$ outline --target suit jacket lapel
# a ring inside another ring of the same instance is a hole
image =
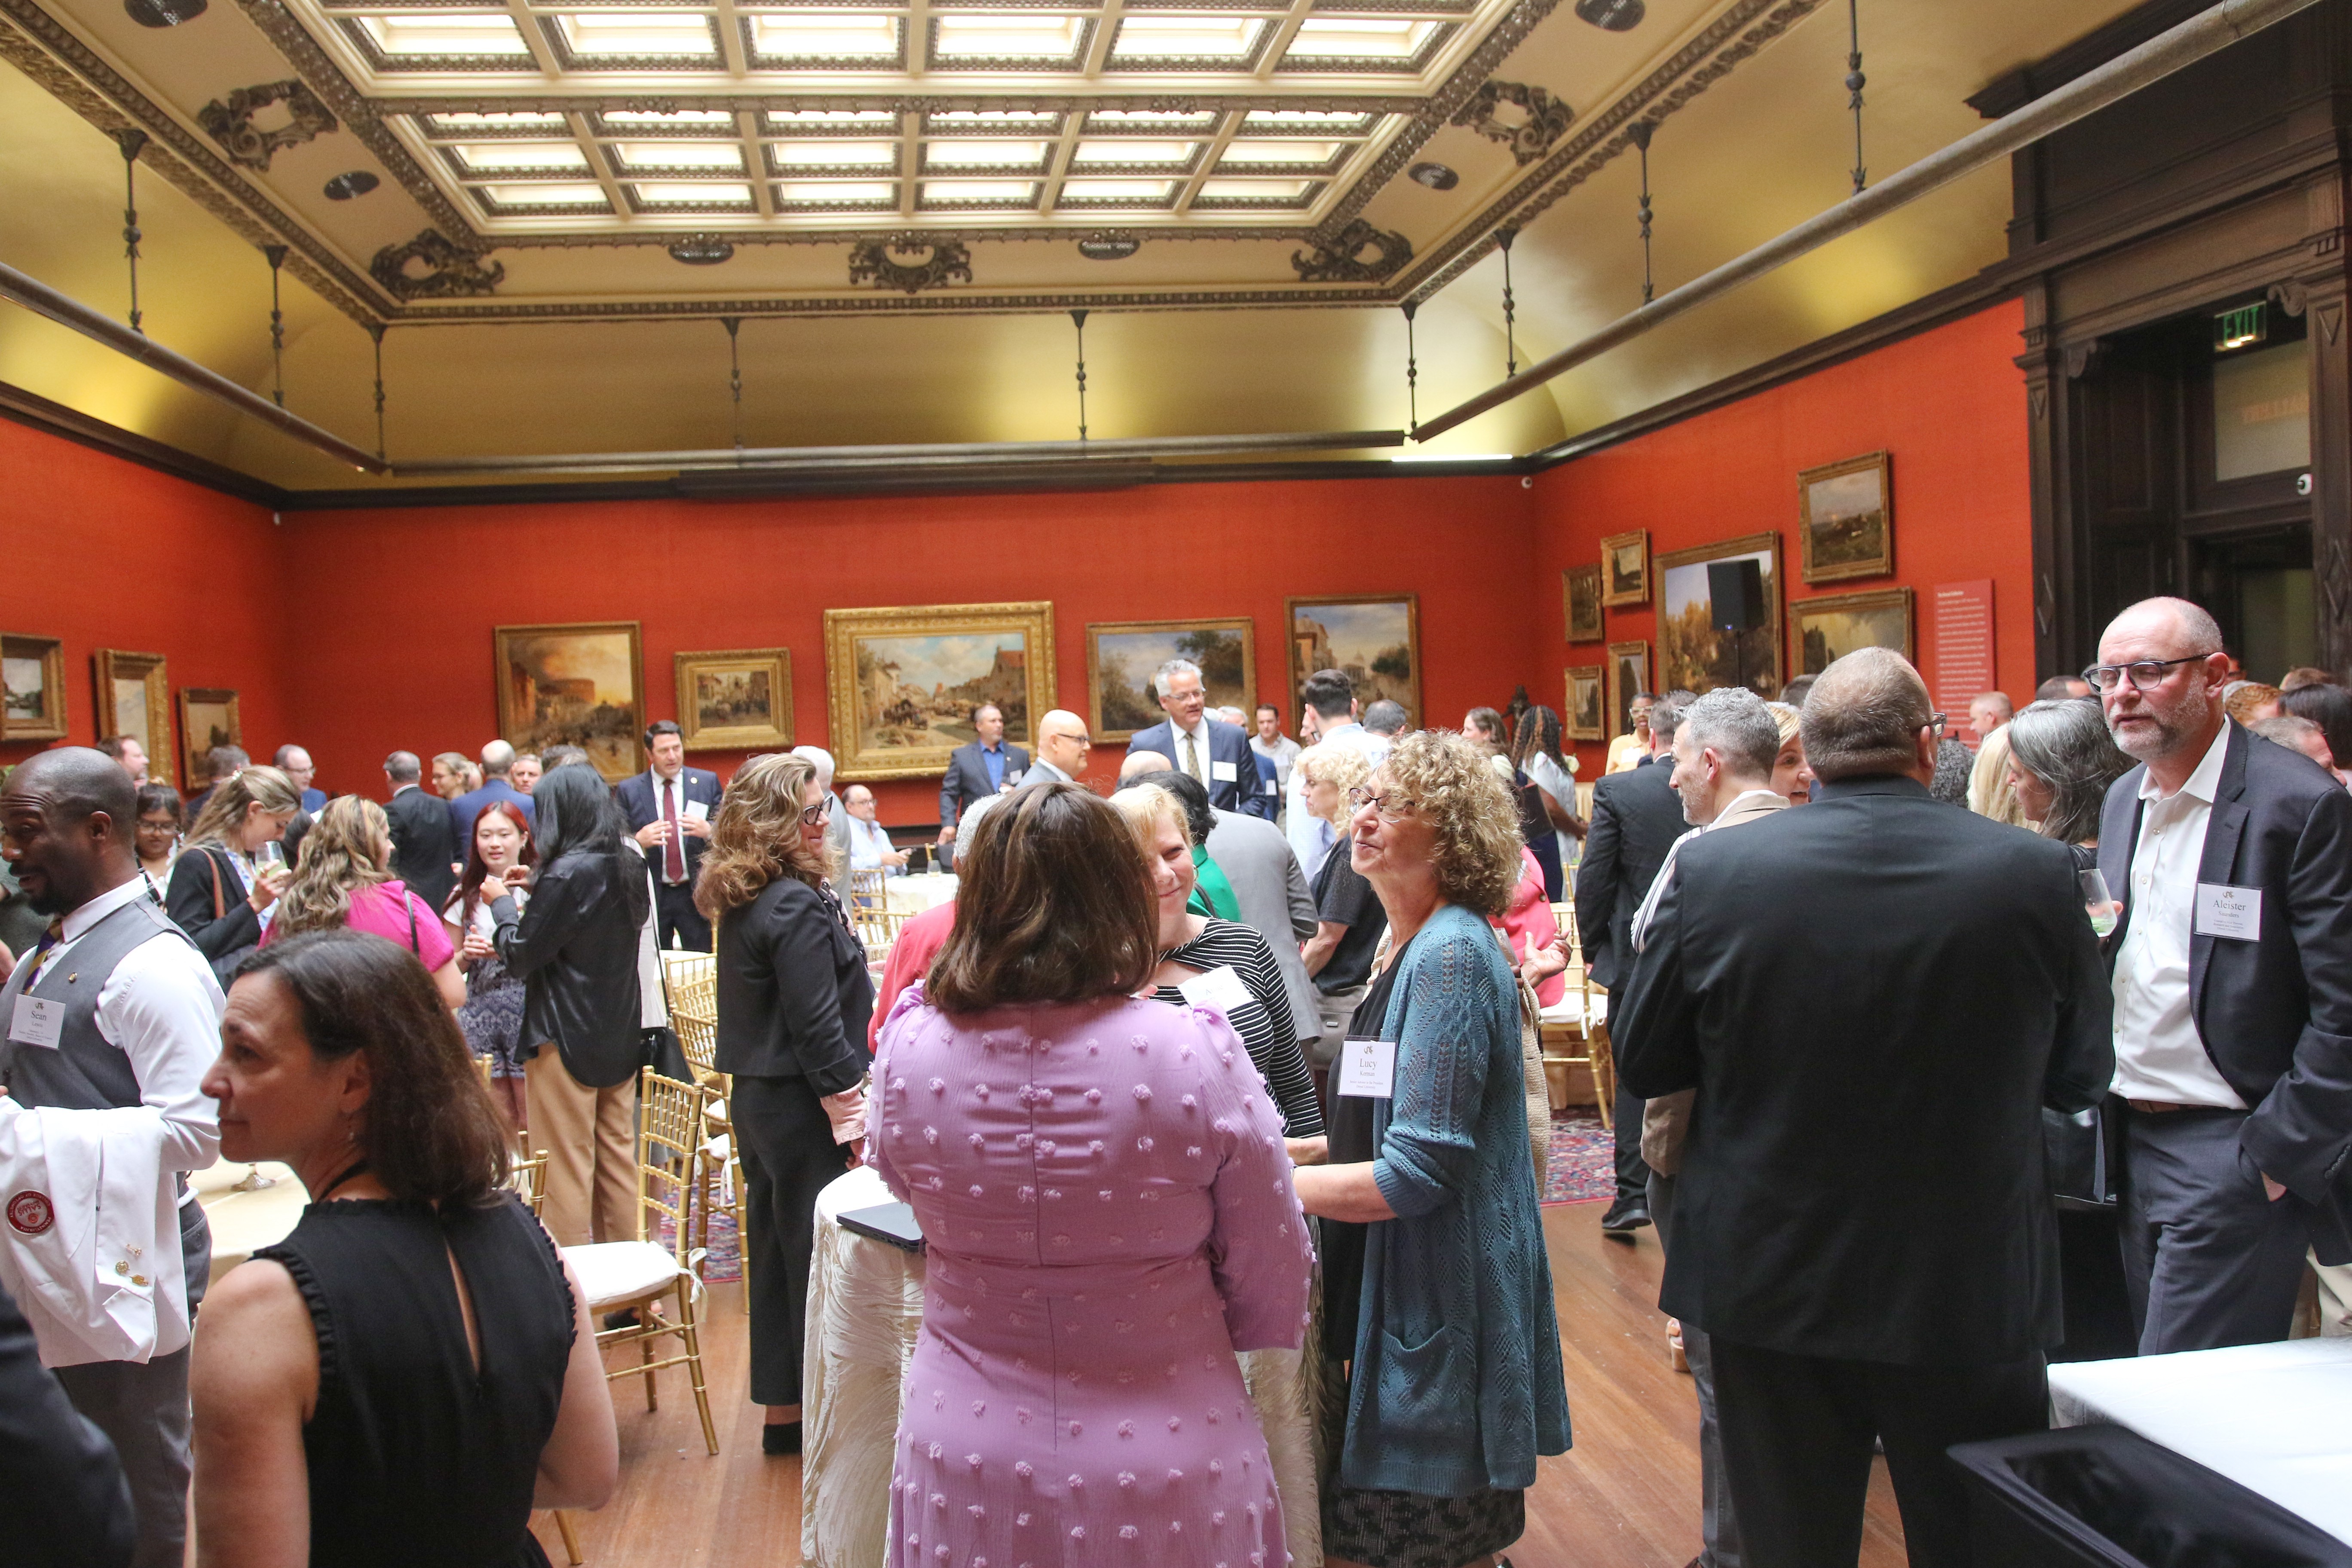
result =
[[[2130,872],[2145,808],[2137,794],[2147,773],[2143,763],[2124,775],[2112,786],[2102,817],[2099,864],[2111,896],[2121,893],[2122,910],[2118,924],[2102,944],[2111,972],[2133,917],[2135,901],[2131,889]]]
[[[2199,865],[2199,883],[2231,884],[2242,833],[2249,813],[2242,801],[2251,735],[2231,725]],[[2210,934],[2196,934],[2193,917],[2189,979],[2193,1019],[2197,1020],[2201,1037],[2204,985],[2214,940]]]

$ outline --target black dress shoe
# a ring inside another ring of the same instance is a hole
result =
[[[1614,1237],[1626,1237],[1636,1229],[1650,1226],[1653,1222],[1646,1206],[1638,1202],[1622,1201],[1613,1205],[1601,1220],[1600,1228],[1603,1235]]]
[[[783,1423],[769,1423],[762,1426],[762,1453],[767,1456],[782,1456],[796,1455],[802,1453],[802,1426],[799,1421]]]
[[[640,1323],[636,1309],[625,1309],[606,1314],[602,1320],[602,1326],[607,1331],[636,1327]]]

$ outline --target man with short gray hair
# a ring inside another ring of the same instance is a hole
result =
[[[2047,1425],[2045,1352],[2063,1337],[2054,1207],[2042,1157],[2042,1108],[2071,1113],[2098,1103],[2113,1069],[2110,1003],[2069,847],[1939,804],[1928,793],[1939,738],[1925,685],[1891,649],[1864,648],[1823,670],[1802,711],[1805,752],[1819,779],[1810,805],[1684,842],[1610,1016],[1623,1081],[1649,1099],[1694,1089],[1659,1305],[1708,1337],[1723,1456],[1747,1560],[1760,1567],[1855,1561],[1876,1435],[1883,1442],[1915,1565],[1954,1568],[1975,1563],[1969,1495],[1949,1446],[2035,1430]]]
[[[1202,669],[1191,660],[1177,658],[1164,662],[1153,675],[1154,692],[1167,719],[1131,736],[1129,749],[1150,751],[1171,756],[1177,770],[1195,778],[1209,793],[1213,807],[1273,820],[1276,805],[1259,785],[1256,761],[1245,729],[1209,715]]]

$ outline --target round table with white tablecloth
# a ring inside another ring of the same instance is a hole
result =
[[[904,1379],[922,1316],[925,1262],[922,1255],[849,1231],[838,1223],[841,1214],[896,1201],[876,1171],[863,1166],[833,1181],[817,1196],[803,1381],[803,1444],[802,1554],[809,1568],[879,1568],[884,1562],[894,1449]],[[1320,1568],[1322,1560],[1309,1358],[1296,1351],[1257,1351],[1240,1354],[1241,1367],[1265,1435],[1283,1510],[1292,1568]]]
[[[929,873],[889,878],[884,885],[887,907],[911,916],[954,900],[958,879],[952,873]]]

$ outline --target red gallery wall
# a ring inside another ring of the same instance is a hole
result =
[[[283,534],[289,580],[331,602],[331,613],[310,615],[287,679],[324,782],[363,785],[388,750],[473,750],[493,733],[492,629],[496,625],[613,620],[641,622],[648,717],[675,717],[674,653],[783,645],[792,650],[797,739],[827,745],[823,616],[825,608],[1045,599],[1054,602],[1058,701],[1085,711],[1087,623],[1246,615],[1255,618],[1257,691],[1279,702],[1288,683],[1282,624],[1285,595],[1418,592],[1424,703],[1434,721],[1455,724],[1469,706],[1502,703],[1540,668],[1528,658],[1538,585],[1528,578],[1531,493],[1509,477],[1161,485],[1094,493],[724,501],[664,500],[289,513]],[[884,822],[936,820],[935,778],[879,784]],[[1113,778],[1122,750],[1098,748],[1089,776]],[[726,775],[742,754],[719,752],[689,758]]]
[[[1936,662],[1930,592],[1937,584],[1992,578],[1998,685],[2021,705],[2044,673],[2034,670],[2027,418],[2022,374],[2012,363],[2021,347],[2022,308],[2012,300],[1559,467],[1536,477],[1536,552],[1542,584],[1535,607],[1533,658],[1542,668],[1541,700],[1559,707],[1568,665],[1606,665],[1606,643],[1656,639],[1655,571],[1651,605],[1605,610],[1605,641],[1566,645],[1560,572],[1598,559],[1601,537],[1646,528],[1654,554],[1775,530],[1782,536],[1785,664],[1789,605],[1806,597],[1906,585],[1916,592],[1917,659],[1933,686]],[[1889,576],[1810,586],[1801,582],[1797,477],[1801,470],[1883,448],[1892,454],[1895,571]],[[1581,777],[1596,777],[1606,748],[1580,745]]]
[[[299,645],[301,626],[331,608],[286,598],[279,531],[268,510],[17,424],[0,423],[0,631],[63,639],[68,742],[88,745],[97,740],[92,654],[98,648],[163,654],[174,700],[184,686],[236,689],[247,747],[263,760],[286,737],[290,717],[282,651]],[[16,763],[49,742],[0,742],[0,765]]]

